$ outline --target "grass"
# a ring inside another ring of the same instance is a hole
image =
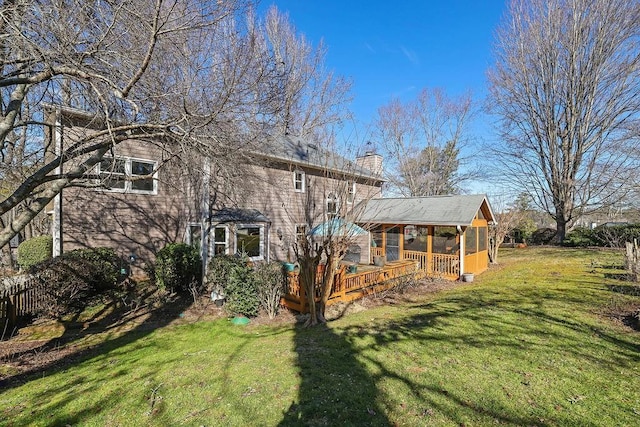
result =
[[[598,251],[539,248],[502,252],[501,265],[450,291],[425,295],[414,302],[379,307],[346,316],[323,327],[307,329],[292,325],[234,327],[227,319],[154,328],[140,328],[108,335],[89,352],[56,369],[45,370],[0,390],[0,424],[14,426],[39,425],[225,425],[234,426],[257,425],[474,425],[615,426],[640,424],[640,334],[607,316],[607,312],[640,303],[636,288],[615,279],[621,259],[618,254]]]

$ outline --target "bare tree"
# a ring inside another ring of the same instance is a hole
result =
[[[276,97],[277,116],[274,122],[276,133],[291,135],[319,140],[328,141],[331,135],[330,128],[347,116],[346,104],[350,101],[351,82],[327,69],[325,64],[326,48],[321,40],[317,46],[313,46],[290,22],[287,14],[283,14],[273,5],[268,11],[264,23],[264,48],[273,58],[278,75],[272,90]]]
[[[640,4],[636,1],[612,0],[515,0],[510,5],[508,14],[498,29],[495,51],[496,64],[490,71],[491,110],[500,118],[502,143],[496,145],[493,160],[503,164],[502,175],[531,196],[535,204],[553,216],[557,226],[556,240],[562,241],[575,216],[596,207],[609,206],[625,197],[638,168],[640,92],[640,38]]]
[[[519,204],[517,199],[513,204],[502,209],[496,216],[494,223],[489,227],[489,248],[488,253],[490,262],[493,264],[498,264],[498,249],[503,243],[506,237],[522,225],[530,220],[529,212],[526,206]]]
[[[352,191],[354,184],[353,170],[347,168],[338,173],[327,165],[320,175],[309,179],[304,196],[304,204],[291,208],[289,214],[293,218],[301,218],[307,232],[298,235],[293,244],[294,253],[300,266],[300,286],[304,288],[310,313],[307,325],[311,326],[326,322],[325,312],[329,298],[334,287],[336,273],[349,248],[354,244],[369,245],[367,226],[359,227],[356,223],[362,214],[366,201],[379,194],[379,189],[374,186],[375,178],[359,180],[364,183],[354,195]],[[321,280],[318,284],[317,278],[318,266],[323,263]]]
[[[456,99],[447,97],[443,91],[438,89],[433,90],[423,89],[416,99],[405,104],[396,99],[378,109],[378,115],[375,125],[387,166],[387,178],[391,186],[405,196],[426,196],[458,193],[464,183],[470,180],[474,175],[460,169],[469,160],[461,154],[461,150],[470,142],[468,127],[473,111],[471,97],[467,95]]]
[[[0,39],[0,150],[2,154],[0,215],[23,206],[0,231],[0,248],[29,223],[64,188],[73,185],[95,185],[94,166],[124,140],[163,145],[169,155],[189,157],[188,152],[195,151],[212,159],[220,169],[232,167],[235,158],[269,128],[282,107],[275,86],[290,70],[279,69],[273,50],[265,49],[265,34],[251,11],[252,1],[162,0],[148,1],[14,0],[0,3],[0,25],[3,35]],[[65,125],[60,109],[82,113],[85,132],[78,132],[61,147],[51,145]],[[15,172],[17,150],[21,152],[19,177]]]

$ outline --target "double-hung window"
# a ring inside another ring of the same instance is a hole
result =
[[[305,174],[303,171],[299,170],[295,170],[294,172],[293,170],[293,180],[294,190],[297,192],[305,193]]]
[[[332,193],[330,193],[327,198],[326,203],[326,205],[327,219],[330,220],[337,217],[339,212],[339,204],[337,196]]]
[[[98,174],[103,185],[108,189],[114,191],[127,192],[145,194],[157,194],[157,181],[156,162],[147,160],[118,157],[117,158],[105,157],[98,165]]]
[[[350,180],[347,184],[347,203],[353,203],[355,199],[356,187],[356,186],[355,182],[351,181]]]

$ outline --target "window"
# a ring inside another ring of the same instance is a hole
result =
[[[327,217],[329,220],[337,217],[338,215],[339,206],[337,197],[332,193],[330,193],[327,198],[326,203]]]
[[[355,182],[354,182],[349,181],[347,185],[348,185],[347,203],[353,203],[355,199],[356,187],[356,186]]]
[[[296,242],[299,242],[305,239],[306,239],[307,231],[307,225],[305,224],[297,224],[295,227],[295,234]]]
[[[213,251],[213,255],[223,255],[228,254],[228,232],[227,227],[222,226],[214,227]]]
[[[198,223],[190,223],[187,227],[187,231],[186,235],[185,242],[186,243],[192,246],[200,251],[202,242],[202,226]]]
[[[149,194],[157,194],[157,183],[156,163],[152,161],[127,158],[114,158],[106,157],[98,165],[98,173],[102,182],[107,189],[115,191]]]
[[[303,171],[297,170],[293,172],[293,178],[294,190],[297,192],[302,192],[302,194],[305,190],[305,174]]]
[[[264,259],[264,235],[263,226],[255,225],[238,225],[236,232],[236,252],[245,254],[252,260],[259,260]]]

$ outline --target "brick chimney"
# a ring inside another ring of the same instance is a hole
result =
[[[383,157],[373,151],[366,151],[364,155],[356,158],[356,164],[361,167],[369,170],[376,175],[381,176],[383,171]]]

